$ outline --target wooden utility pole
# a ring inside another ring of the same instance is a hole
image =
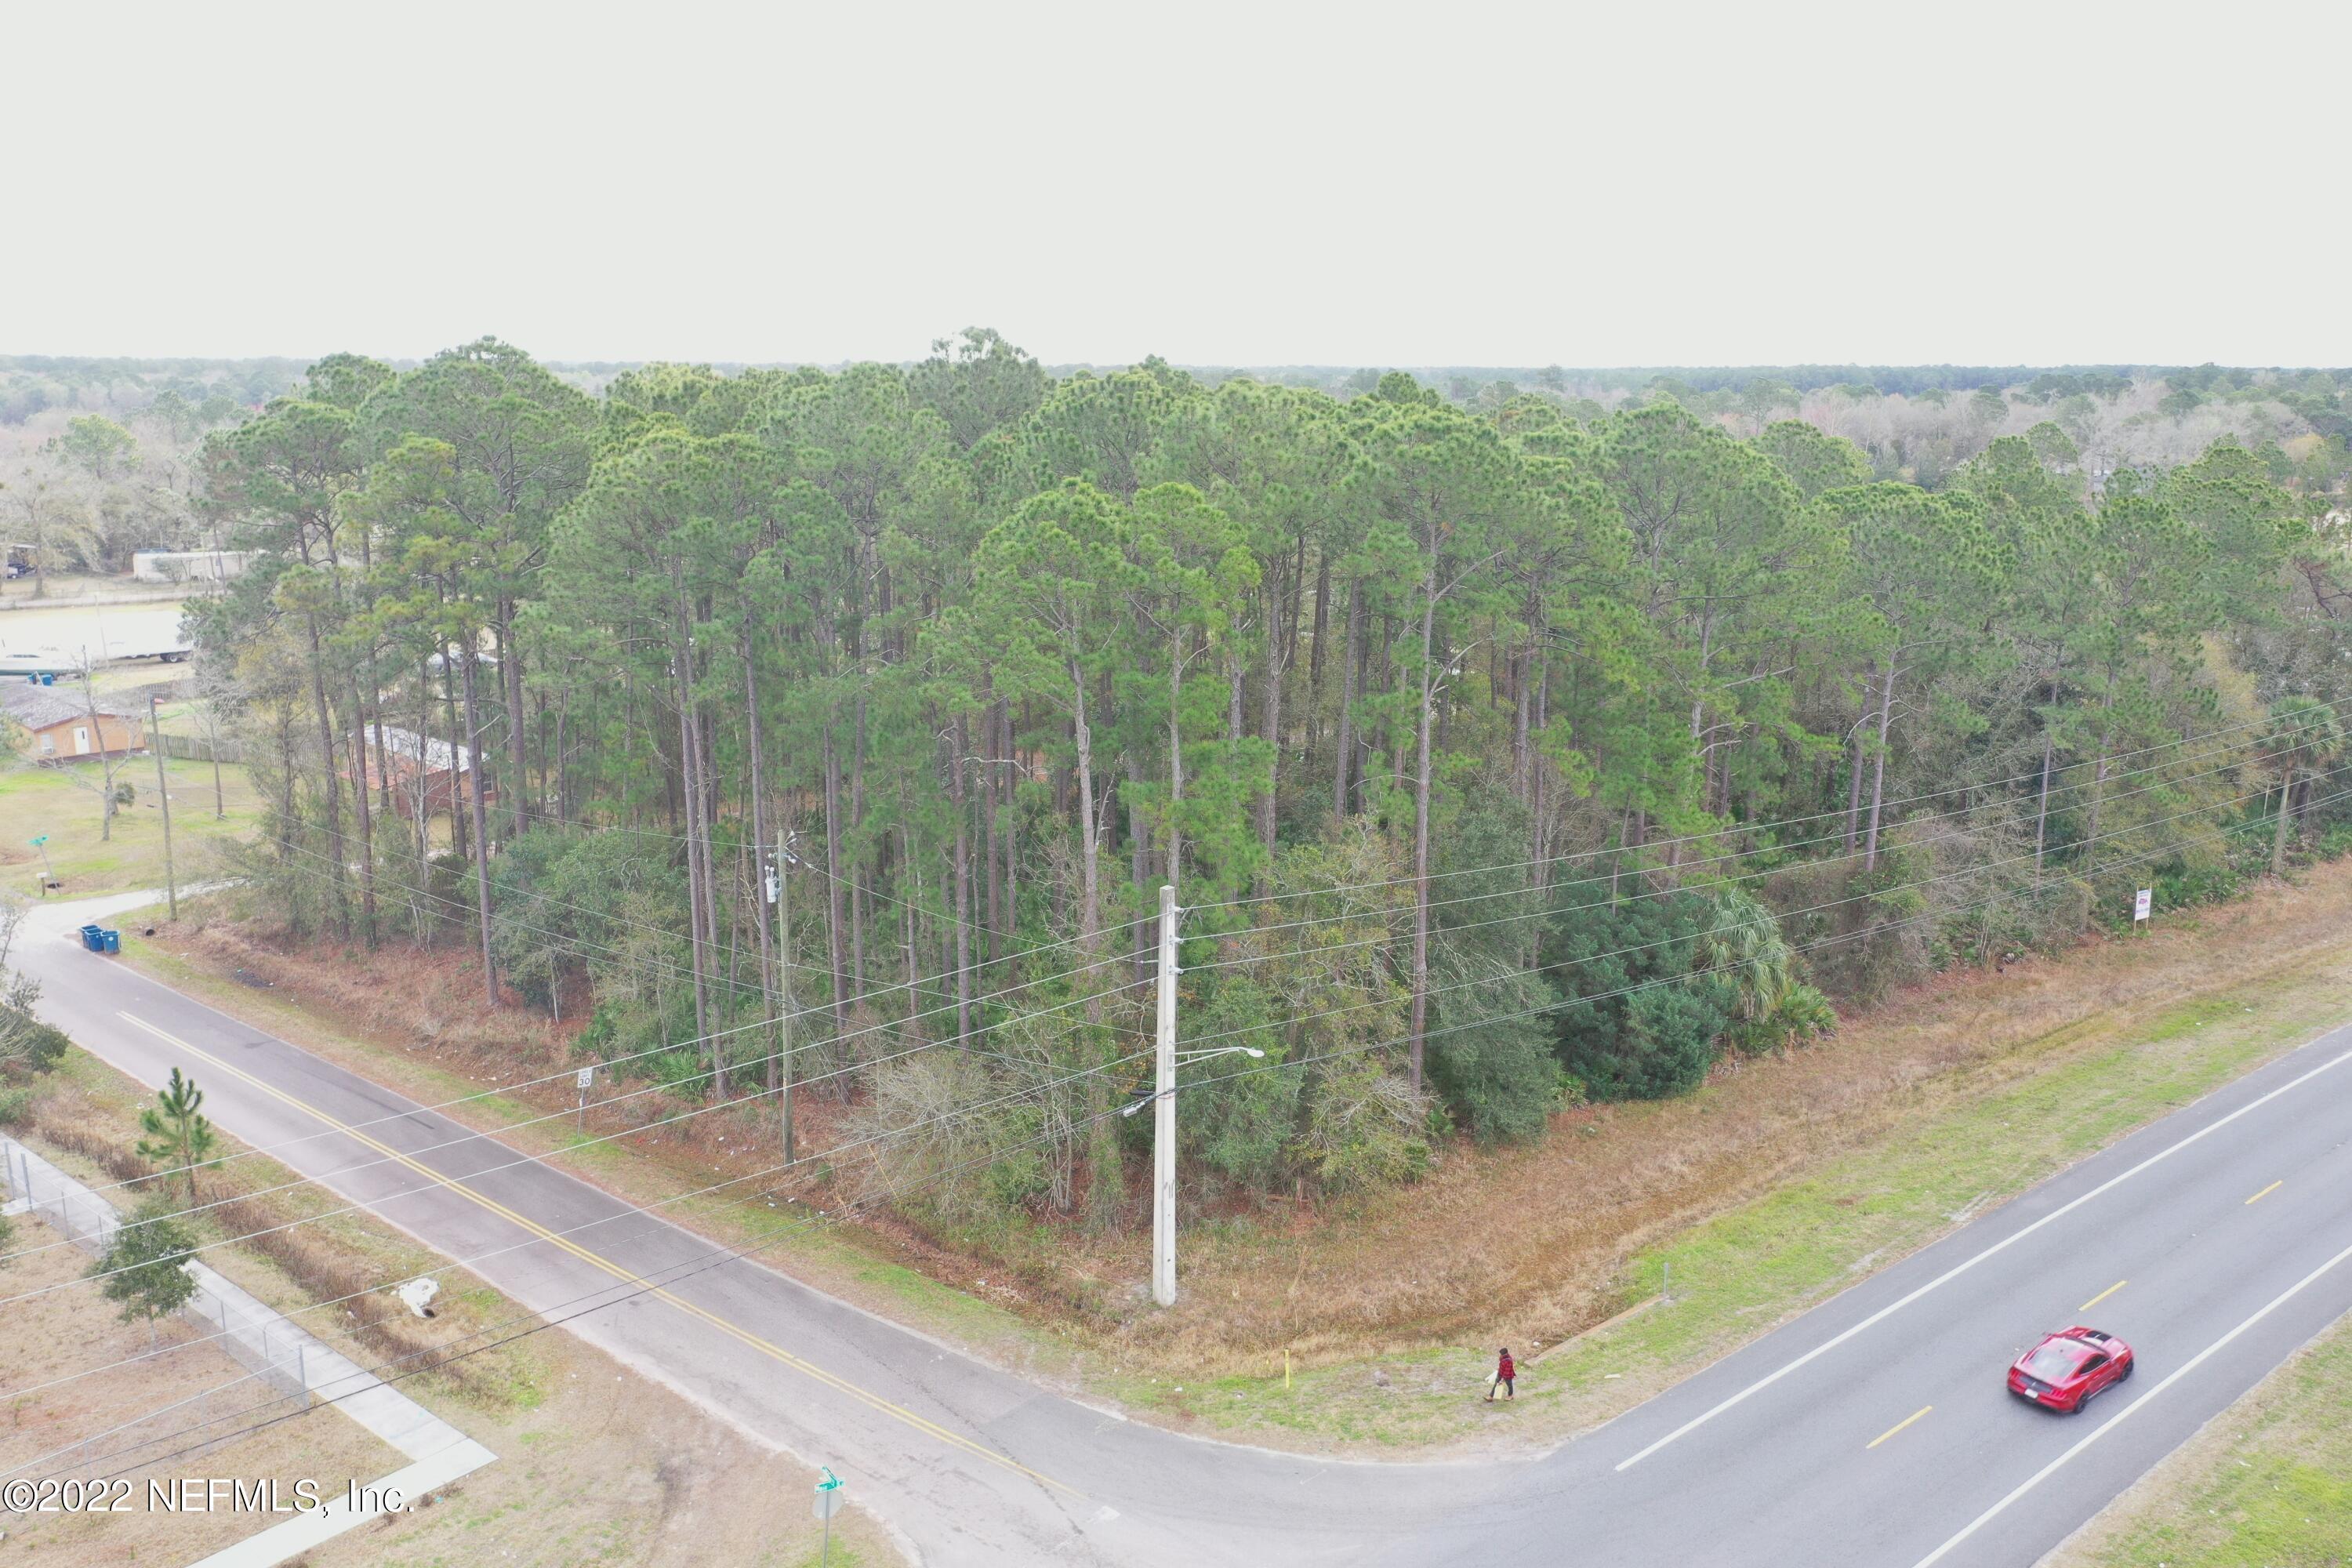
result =
[[[792,1100],[793,1072],[791,963],[792,939],[788,903],[789,870],[793,862],[789,836],[780,828],[777,834],[775,868],[781,1003],[780,1015],[781,1030],[778,1066],[780,1130],[784,1163],[788,1166],[795,1161],[795,1142]]]
[[[480,947],[488,1005],[495,1011],[499,1005],[491,936],[491,898],[487,866],[487,826],[483,798],[483,762],[478,709],[477,653],[470,644],[462,648],[467,738],[466,769],[461,781],[469,797],[469,814],[472,825]],[[457,757],[452,750],[452,773],[457,773]],[[698,987],[701,973],[698,963],[697,978]]]
[[[170,808],[163,752],[161,743],[159,714],[155,694],[150,691],[151,738],[157,765],[159,803],[162,811],[168,905],[171,918],[175,921],[177,917],[175,876],[173,867]]]

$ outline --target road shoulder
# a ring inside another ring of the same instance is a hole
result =
[[[2055,1173],[2352,1016],[2352,943],[2329,917],[2352,902],[2352,867],[2329,866],[2292,888],[2206,912],[2143,946],[2101,942],[2023,977],[1954,976],[1813,1052],[1755,1064],[1685,1104],[1624,1108],[1557,1131],[1542,1158],[1604,1166],[1622,1140],[1666,1117],[1694,1136],[1748,1116],[1740,1100],[1775,1075],[1876,1074],[1872,1104],[1819,1126],[1752,1130],[1745,1175],[1667,1194],[1630,1222],[1607,1276],[1533,1297],[1496,1289],[1492,1321],[1475,1342],[1401,1320],[1349,1343],[1307,1332],[1288,1358],[1278,1342],[1250,1352],[1187,1342],[1183,1324],[1209,1313],[1263,1311],[1244,1297],[1233,1247],[1206,1226],[1188,1244],[1188,1306],[1159,1326],[1060,1322],[982,1260],[909,1253],[894,1234],[822,1229],[773,1259],[803,1282],[1061,1392],[1089,1394],[1180,1432],[1326,1455],[1453,1457],[1537,1452],[1600,1424]],[[214,973],[167,930],[124,955],[156,978],[427,1104],[478,1094],[456,1117],[630,1201],[646,1203],[772,1157],[768,1150],[658,1138],[641,1153],[616,1142],[580,1147],[568,1117],[551,1120],[544,1101],[480,1079],[465,1054],[361,1037],[301,993],[317,981],[292,965],[268,989]],[[664,1214],[728,1245],[764,1231],[772,1210],[716,1196],[667,1205]],[[1512,1407],[1478,1400],[1496,1342],[1514,1344],[1527,1374]],[[2038,1030],[2003,1017],[2008,986],[2048,1016]],[[1398,1201],[1451,1202],[1444,1185]]]
[[[2341,1563],[2352,1544],[2352,1317],[2346,1317],[2307,1344],[2142,1478],[2043,1561],[2040,1568],[2276,1568],[2280,1565]]]

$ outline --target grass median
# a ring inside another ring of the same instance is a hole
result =
[[[2337,1568],[2352,1559],[2352,1320],[2340,1320],[2147,1475],[2048,1561],[2045,1568]]]

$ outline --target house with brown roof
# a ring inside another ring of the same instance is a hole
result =
[[[402,728],[384,726],[360,733],[365,749],[371,786],[381,789],[387,784],[394,811],[407,819],[470,806],[472,774],[468,753],[449,742]],[[481,794],[486,805],[499,797],[495,782],[485,783]],[[348,782],[352,776],[348,763],[339,764],[339,771]],[[348,740],[338,754],[349,757]]]
[[[58,687],[20,681],[0,684],[0,703],[10,718],[20,752],[33,762],[51,764],[110,755],[136,755],[146,751],[144,730],[139,719],[99,707],[96,713],[79,693]]]

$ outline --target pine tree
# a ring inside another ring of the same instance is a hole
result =
[[[146,1108],[141,1113],[142,1131],[147,1135],[137,1144],[137,1152],[145,1159],[176,1168],[185,1176],[190,1204],[196,1202],[195,1169],[208,1161],[217,1139],[210,1121],[199,1113],[205,1096],[175,1066],[166,1089],[158,1092],[156,1106]]]

